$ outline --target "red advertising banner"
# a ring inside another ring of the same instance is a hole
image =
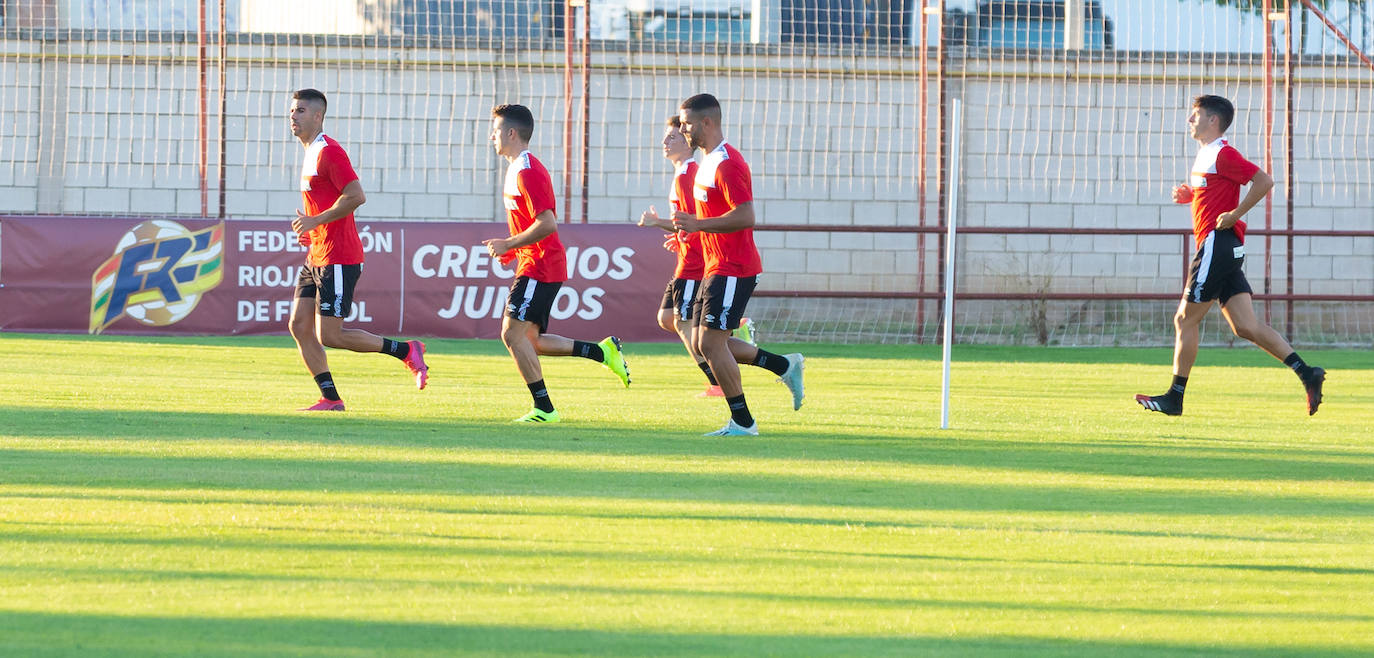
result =
[[[295,285],[305,254],[286,221],[0,216],[0,330],[132,334],[285,334]],[[389,336],[428,336],[458,338],[497,338],[513,271],[489,256],[481,240],[509,235],[506,224],[391,222],[364,225],[360,232],[365,253],[364,269],[346,325]],[[662,292],[673,271],[675,256],[662,248],[662,232],[628,225],[560,225],[559,234],[567,250],[569,275],[555,303],[550,333],[595,339],[610,333],[632,341],[675,340],[656,326],[656,316]]]

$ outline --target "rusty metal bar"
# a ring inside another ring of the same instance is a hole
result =
[[[1191,228],[1140,228],[1134,229],[1112,228],[1019,227],[981,226],[965,226],[959,228],[960,233],[978,234],[1035,235],[1178,235],[1192,238]],[[754,227],[755,231],[862,233],[943,233],[944,229],[937,226],[885,226],[841,225],[759,224]],[[1267,235],[1305,237],[1374,237],[1374,230],[1272,229],[1247,228],[1246,236],[1262,236]]]

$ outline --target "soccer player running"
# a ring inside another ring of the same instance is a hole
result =
[[[660,327],[679,336],[685,346],[707,378],[709,383],[701,397],[724,397],[706,359],[693,346],[691,321],[693,306],[704,272],[704,258],[701,246],[700,233],[677,232],[670,218],[659,217],[653,205],[640,218],[638,225],[659,228],[671,233],[663,246],[677,254],[677,265],[674,276],[667,285],[657,319]],[[694,212],[693,186],[698,167],[692,157],[694,149],[688,143],[680,128],[680,117],[674,115],[668,118],[662,142],[663,155],[673,164],[675,173],[669,196],[671,211]]]
[[[1257,319],[1252,306],[1252,291],[1242,271],[1244,258],[1243,241],[1247,224],[1240,218],[1265,197],[1274,184],[1271,177],[1229,145],[1224,136],[1234,117],[1234,106],[1226,98],[1205,94],[1194,99],[1188,121],[1191,137],[1201,145],[1191,170],[1190,184],[1181,184],[1172,190],[1175,203],[1191,203],[1197,250],[1175,319],[1176,333],[1172,386],[1165,394],[1156,396],[1136,395],[1136,401],[1146,409],[1174,416],[1182,414],[1185,386],[1197,354],[1200,337],[1199,325],[1215,300],[1220,302],[1223,315],[1237,336],[1250,341],[1293,369],[1306,389],[1308,414],[1315,414],[1321,401],[1325,370],[1307,365],[1277,331]],[[1240,200],[1240,187],[1252,183],[1244,199]]]
[[[748,409],[737,363],[752,364],[772,371],[793,395],[794,410],[800,408],[803,398],[803,355],[795,353],[784,356],[771,353],[730,336],[738,326],[763,267],[751,231],[755,223],[750,169],[740,153],[724,140],[719,101],[711,94],[698,94],[684,100],[679,109],[680,128],[691,147],[701,149],[705,155],[694,180],[695,214],[679,210],[673,213],[673,228],[686,233],[700,233],[705,263],[704,278],[693,309],[693,344],[706,359],[723,392],[732,415],[724,427],[707,435],[758,435],[758,425]]]
[[[492,108],[493,123],[489,138],[497,153],[509,162],[503,189],[504,203],[508,213],[509,237],[484,240],[490,254],[505,264],[518,259],[516,278],[511,287],[502,326],[502,337],[532,395],[534,408],[513,422],[556,423],[561,420],[552,403],[543,379],[539,356],[579,356],[603,364],[617,376],[626,388],[631,382],[618,337],[610,336],[597,343],[585,342],[547,333],[552,305],[567,275],[567,263],[564,248],[557,234],[554,193],[550,176],[544,166],[528,149],[534,127],[534,119],[529,109],[521,105],[506,104]]]
[[[288,326],[303,360],[320,388],[321,400],[302,411],[343,411],[345,407],[330,373],[324,346],[360,352],[383,352],[401,360],[412,373],[420,390],[427,386],[428,369],[424,359],[425,344],[417,340],[399,341],[377,336],[363,330],[342,328],[344,319],[351,309],[355,287],[362,273],[364,257],[353,214],[365,201],[364,191],[346,153],[339,143],[322,132],[327,105],[326,96],[316,89],[301,89],[292,94],[289,129],[304,147],[300,185],[304,207],[291,224],[302,246],[308,247],[306,265],[300,269]]]

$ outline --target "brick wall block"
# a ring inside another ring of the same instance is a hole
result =
[[[175,190],[163,190],[147,189],[137,191],[131,195],[130,211],[137,213],[164,214],[173,214],[177,211]],[[199,198],[197,204],[196,212],[199,213]],[[210,205],[213,206],[214,201],[212,200]],[[211,199],[217,199],[216,195]]]
[[[897,205],[893,202],[859,202],[854,205],[854,210],[853,224],[858,225],[892,226],[897,224]]]
[[[1007,226],[1024,227],[1030,225],[1029,205],[1025,204],[1008,204],[986,204],[985,226]]]
[[[786,232],[784,241],[785,247],[789,249],[815,249],[822,250],[831,249],[829,234],[816,232]]]
[[[808,272],[820,274],[845,274],[849,272],[850,264],[850,252],[842,250],[823,250],[809,249],[805,251],[806,255]]]
[[[1072,256],[1070,272],[1071,276],[1100,277],[1109,277],[1115,274],[1116,257],[1111,254],[1077,253]]]

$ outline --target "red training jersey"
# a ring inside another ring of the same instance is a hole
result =
[[[1192,166],[1190,184],[1193,189],[1192,211],[1195,238],[1198,248],[1202,245],[1208,234],[1215,230],[1218,217],[1222,214],[1236,209],[1240,199],[1240,188],[1251,180],[1259,170],[1258,166],[1248,161],[1222,137],[1200,149]],[[1233,228],[1238,240],[1243,244],[1247,224],[1242,220],[1238,220]]]
[[[742,204],[752,202],[752,186],[750,169],[740,153],[727,143],[723,142],[704,158],[695,176],[694,195],[698,219],[719,217]],[[728,233],[703,233],[701,237],[706,276],[715,275],[742,277],[754,276],[762,272],[761,259],[754,242],[752,227]]]
[[[528,151],[523,151],[510,165],[506,174],[503,193],[504,203],[508,213],[508,224],[512,236],[524,231],[532,225],[539,214],[547,210],[556,212],[555,198],[550,175],[540,161]],[[567,279],[567,265],[564,247],[556,231],[537,242],[513,250],[518,260],[516,276],[526,276],[537,281],[548,283],[562,282]]]
[[[678,246],[678,262],[674,277],[699,281],[703,278],[705,263],[701,243],[702,232],[690,233],[679,231],[676,235]],[[695,161],[688,160],[676,170],[669,198],[670,206],[673,210],[696,214],[695,202],[693,198],[693,186],[698,167]]]
[[[306,148],[302,163],[300,188],[306,215],[316,215],[330,209],[341,195],[343,189],[358,178],[345,151],[337,141],[321,133]],[[349,265],[363,263],[364,257],[353,214],[316,227],[308,233],[310,241],[306,264],[314,268],[337,264]]]

